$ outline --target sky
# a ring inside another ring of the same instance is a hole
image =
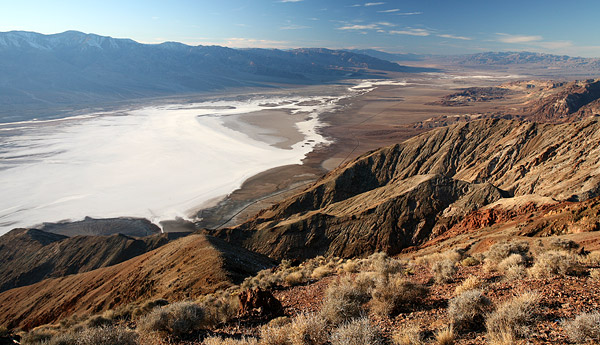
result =
[[[397,53],[440,54],[461,54],[488,51],[528,51],[589,57],[600,57],[600,39],[597,18],[600,13],[600,1],[596,0],[505,0],[501,1],[491,0],[398,0],[394,1],[314,0],[221,0],[217,1],[191,0],[52,0],[0,0],[0,31],[24,30],[49,34],[72,30],[120,38],[130,38],[142,43],[180,42],[191,45],[219,45],[233,47],[293,48],[308,47],[375,49]]]

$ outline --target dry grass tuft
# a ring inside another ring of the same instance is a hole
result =
[[[270,323],[262,327],[260,333],[260,345],[290,345],[289,334],[289,329],[290,328],[286,327],[289,323],[279,325]]]
[[[582,273],[582,268],[576,255],[572,253],[563,251],[548,251],[537,257],[534,264],[529,271],[530,275],[536,278],[543,278],[555,276],[578,275]]]
[[[586,313],[578,315],[574,320],[564,322],[563,326],[570,340],[577,343],[590,343],[588,342],[596,343],[600,342],[600,312],[594,312],[592,313]]]
[[[285,328],[289,329],[289,340],[291,345],[319,345],[324,344],[328,341],[327,322],[319,314],[300,314],[295,317],[291,323],[287,326]]]
[[[425,286],[406,279],[400,275],[396,275],[386,279],[380,279],[372,292],[372,298],[371,307],[372,311],[381,316],[388,316],[398,311],[408,304],[421,300],[427,296],[428,290]]]
[[[449,317],[454,327],[458,330],[472,330],[480,328],[484,322],[484,316],[488,313],[491,308],[491,301],[483,294],[481,290],[469,290],[455,297],[449,301],[448,312]]]
[[[526,264],[527,264],[526,258],[519,254],[512,254],[504,259],[498,264],[497,269],[503,274],[505,279],[510,280],[522,279],[527,276]]]
[[[364,318],[356,319],[340,326],[332,332],[330,339],[331,345],[355,345],[359,344],[363,345],[379,345],[383,344],[383,341],[378,330],[372,326],[368,318]]]
[[[122,345],[138,345],[138,337],[137,333],[122,326],[109,326],[111,327],[88,328],[77,334],[77,345],[113,345],[117,344]]]
[[[223,338],[215,336],[203,339],[205,340],[201,343],[204,345],[257,345],[258,343],[257,339],[249,337],[244,337],[240,339],[228,338]]]
[[[200,306],[192,302],[178,302],[160,308],[156,308],[146,316],[141,319],[138,324],[138,329],[147,332],[156,332],[178,336],[190,333],[205,327],[209,321],[204,309]]]
[[[448,327],[447,327],[437,330],[435,333],[435,340],[437,345],[453,345],[455,342],[455,335],[454,330],[452,326]]]
[[[479,289],[483,286],[484,282],[483,280],[476,276],[469,276],[469,277],[465,279],[462,283],[455,288],[455,295],[459,295],[467,291]]]
[[[539,298],[537,294],[530,292],[526,292],[522,294],[502,303],[496,310],[487,317],[486,321],[486,325],[489,341],[496,343],[501,343],[507,339],[527,338],[530,334],[530,330],[529,326],[534,322],[536,315],[538,302]]]
[[[401,329],[395,331],[392,335],[392,343],[395,345],[424,345],[423,336],[420,325],[414,322],[403,325]]]
[[[466,267],[475,266],[481,263],[480,262],[478,259],[477,259],[471,256],[468,257],[464,259],[460,262],[462,266]]]
[[[431,267],[431,271],[433,275],[434,281],[439,284],[444,284],[452,281],[453,277],[457,270],[455,264],[452,260],[446,259],[441,261],[435,262]]]
[[[363,304],[367,302],[370,298],[369,291],[364,289],[369,287],[367,286],[357,285],[349,276],[345,276],[331,283],[325,293],[325,296],[321,312],[322,317],[331,324],[337,325],[355,318],[360,317],[363,313]]]

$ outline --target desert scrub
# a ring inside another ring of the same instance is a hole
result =
[[[371,308],[373,312],[381,316],[388,316],[394,314],[407,305],[423,299],[427,296],[428,290],[425,286],[421,285],[403,277],[400,273],[387,279],[382,279],[378,280],[372,292]]]
[[[298,314],[289,325],[284,327],[289,330],[288,337],[290,345],[319,345],[324,344],[327,342],[329,334],[327,330],[327,321],[317,314]]]
[[[455,264],[452,260],[446,259],[445,260],[439,261],[432,264],[431,269],[434,281],[439,284],[442,284],[450,282],[453,280],[453,277],[457,270]]]
[[[330,341],[332,345],[353,345],[357,344],[366,345],[382,345],[383,341],[378,330],[372,326],[368,318],[364,317],[341,325],[333,331],[330,337]]]
[[[206,321],[207,324],[216,325],[216,324],[225,323],[236,317],[238,313],[240,304],[238,295],[221,290],[203,297],[198,304],[204,309]]]
[[[178,302],[155,309],[139,321],[138,328],[144,332],[156,332],[178,336],[187,334],[205,327],[208,323],[207,317],[203,308],[192,302]]]
[[[483,286],[484,282],[482,279],[476,276],[469,276],[469,277],[465,279],[462,283],[455,288],[455,295],[459,295],[467,291],[479,289]]]
[[[491,308],[491,301],[485,296],[481,290],[469,290],[453,298],[449,301],[448,314],[454,328],[458,330],[474,330],[480,328],[483,324],[485,320],[485,316]]]
[[[204,345],[258,345],[258,342],[256,338],[247,337],[243,337],[240,339],[228,338],[224,338],[216,336],[212,336],[204,339],[202,343]]]
[[[456,336],[454,330],[452,326],[450,326],[440,329],[435,332],[435,344],[440,345],[453,345],[455,341]]]
[[[463,252],[456,250],[450,250],[440,253],[435,253],[416,258],[415,263],[419,265],[431,266],[437,262],[443,261],[445,260],[449,260],[453,263],[459,262],[463,257]]]
[[[131,312],[131,317],[136,318],[138,318],[147,314],[155,308],[158,307],[164,306],[169,304],[169,302],[165,299],[160,298],[162,299],[158,299],[150,300],[145,302],[140,306],[136,308],[134,308],[132,314]]]
[[[585,343],[594,342],[596,343],[600,341],[600,313],[596,312],[591,313],[584,313],[579,315],[573,320],[563,322],[563,327],[570,340],[576,343]]]
[[[412,322],[402,325],[400,329],[395,331],[392,335],[392,344],[397,345],[423,345],[424,343],[423,335],[420,324],[415,322]]]
[[[505,259],[514,254],[520,255],[523,259],[525,263],[528,263],[531,259],[529,252],[529,243],[525,241],[512,241],[510,242],[505,241],[493,244],[485,254],[484,267],[485,271],[494,271],[497,269],[497,265]]]
[[[475,266],[481,263],[480,262],[478,259],[477,259],[471,256],[465,258],[460,262],[462,266],[466,267]]]
[[[319,280],[323,278],[333,274],[334,272],[334,266],[331,262],[322,266],[315,268],[311,274],[311,278],[315,280]]]
[[[369,292],[365,286],[355,284],[353,280],[349,276],[345,276],[331,283],[325,292],[325,296],[321,310],[321,316],[331,324],[337,325],[360,316],[364,311],[363,306],[370,298]]]
[[[542,278],[555,276],[578,275],[582,273],[582,268],[579,263],[577,256],[571,253],[563,251],[550,251],[543,253],[537,257],[534,264],[529,271],[530,275],[536,278]]]
[[[10,333],[9,329],[5,326],[0,326],[0,337],[7,337],[11,334]]]
[[[526,259],[520,254],[512,254],[501,261],[497,266],[497,270],[504,275],[505,280],[513,280],[520,279],[526,277],[527,273],[526,266]]]
[[[105,326],[108,326],[114,323],[113,322],[112,320],[100,315],[95,315],[91,317],[85,323],[87,327],[93,328]]]
[[[77,345],[112,345],[116,344],[123,345],[134,345],[138,344],[138,337],[137,333],[122,326],[103,326],[105,327],[93,328],[89,328],[85,329],[81,332],[77,333]]]
[[[490,342],[502,344],[511,339],[525,338],[529,336],[530,332],[530,326],[535,321],[537,310],[537,306],[539,298],[537,294],[530,292],[526,292],[518,296],[512,298],[499,305],[495,311],[488,315],[486,321],[487,337]]]
[[[582,258],[582,262],[589,266],[594,267],[600,267],[600,251],[592,251],[587,255]]]
[[[578,243],[572,240],[561,238],[554,238],[549,241],[548,246],[550,250],[556,250],[573,251],[577,250],[580,246]]]
[[[38,345],[45,344],[50,341],[55,334],[55,332],[51,332],[46,330],[35,330],[35,329],[27,333],[22,336],[21,343],[23,345]]]

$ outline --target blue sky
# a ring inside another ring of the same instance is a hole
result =
[[[74,30],[122,38],[131,38],[142,43],[158,43],[166,41],[176,41],[193,45],[209,45],[213,44],[235,47],[293,48],[300,47],[355,48],[371,48],[394,52],[446,54],[474,53],[484,51],[532,51],[579,56],[600,56],[600,39],[597,18],[600,13],[600,0],[545,0],[495,1],[489,0],[467,1],[447,0],[348,1],[336,0],[231,0],[209,1],[175,0],[108,0],[98,1],[78,0],[30,0],[10,1],[0,0],[2,4],[0,15],[0,31],[23,30],[40,32],[46,34]]]

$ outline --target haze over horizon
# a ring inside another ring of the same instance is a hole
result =
[[[239,0],[217,2],[177,0],[172,2],[134,0],[125,2],[112,0],[97,2],[67,0],[48,2],[37,0],[28,0],[5,5],[0,16],[0,31],[24,30],[50,34],[73,30],[118,38],[130,38],[142,43],[158,43],[174,41],[192,45],[219,45],[237,48],[256,47],[280,49],[306,47],[373,49],[395,52],[430,54],[459,54],[489,51],[527,51],[590,57],[600,57],[600,42],[595,33],[595,15],[600,9],[600,3],[589,0],[579,1],[575,4],[562,1],[505,1],[501,3],[485,1],[463,1],[459,3],[446,1],[369,1],[262,0],[251,3]]]

